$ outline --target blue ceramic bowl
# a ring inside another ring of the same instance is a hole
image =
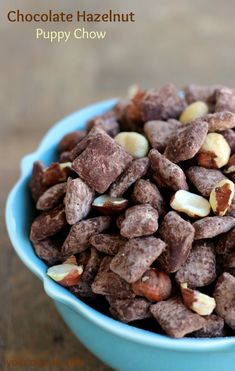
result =
[[[115,99],[88,106],[88,107],[72,114],[62,120],[50,129],[35,152],[24,157],[21,163],[21,176],[8,197],[6,209],[6,220],[8,232],[12,243],[18,255],[24,263],[43,283],[44,289],[48,296],[52,298],[59,312],[68,326],[81,342],[93,353],[104,362],[116,370],[127,371],[196,371],[200,370],[235,371],[235,338],[199,339],[174,339],[132,327],[112,319],[96,311],[81,301],[64,288],[52,281],[46,274],[47,266],[35,255],[28,237],[30,225],[33,217],[33,207],[28,190],[28,182],[31,174],[33,161],[40,159],[47,164],[56,159],[56,147],[63,135],[76,129],[83,129],[87,120],[111,108],[115,104]]]

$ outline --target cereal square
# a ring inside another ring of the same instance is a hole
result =
[[[171,298],[166,301],[162,301],[151,306],[150,309],[153,315],[159,323],[163,330],[170,336],[174,338],[180,338],[190,333],[200,329],[204,327],[205,323],[204,318],[186,308],[179,298]]]
[[[88,185],[99,193],[104,193],[109,187],[132,161],[132,156],[130,155],[107,134],[101,129],[96,128],[91,130],[88,136],[93,135],[87,146],[75,160],[73,161],[72,166],[74,170]],[[96,129],[96,135],[94,136],[91,132]]]
[[[165,248],[165,243],[161,240],[157,238],[153,237],[144,237],[140,238],[134,238],[130,240],[121,248],[116,256],[112,260],[110,264],[110,269],[128,282],[132,283],[138,280],[159,256]]]

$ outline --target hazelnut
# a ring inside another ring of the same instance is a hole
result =
[[[79,266],[75,264],[67,263],[63,263],[65,264],[56,265],[49,268],[47,272],[47,275],[55,281],[61,285],[67,287],[77,285],[80,279],[80,277],[83,271],[83,268],[80,264]]]
[[[66,168],[71,168],[72,164],[71,162],[66,162],[64,163],[59,163],[59,166],[61,170],[64,170]]]
[[[222,135],[218,133],[208,133],[206,138],[199,151],[196,157],[198,164],[203,167],[208,168],[220,168],[228,163],[231,151],[230,146]]]
[[[184,124],[190,122],[194,120],[202,117],[209,113],[208,105],[205,102],[201,101],[197,101],[187,106],[182,113],[180,117],[179,121]]]
[[[154,268],[150,268],[152,269],[148,269],[140,279],[132,284],[132,289],[136,295],[143,296],[147,298],[148,300],[156,302],[164,300],[170,297],[171,292],[172,288],[171,281],[170,277],[164,272]]]
[[[48,167],[44,169],[43,170],[43,184],[47,185],[48,186],[52,186],[58,183],[66,181],[71,171],[71,162],[60,163],[56,162],[54,163],[53,163]]]
[[[140,90],[138,84],[133,84],[129,86],[127,90],[127,96],[130,100],[131,99],[135,98],[136,94],[138,94],[138,93]]]
[[[234,183],[228,179],[224,179],[215,184],[215,185],[210,194],[210,198],[209,199],[211,207],[214,213],[219,216],[224,216],[232,203],[233,198],[234,194]]]
[[[196,290],[193,290],[188,288],[186,283],[182,283],[184,284],[181,284],[181,292],[183,300],[185,306],[202,316],[206,316],[211,314],[214,310],[216,306],[216,304],[215,299],[207,295],[203,294]]]
[[[77,262],[76,256],[74,255],[72,255],[68,257],[62,264],[71,264],[78,265]]]
[[[119,144],[130,154],[135,158],[140,158],[144,157],[148,154],[149,148],[149,144],[146,138],[142,135],[136,132],[121,132],[115,136],[114,140]]]
[[[235,154],[233,154],[230,158],[225,168],[224,169],[224,173],[228,174],[231,173],[235,172]]]
[[[210,211],[210,204],[207,199],[203,197],[184,190],[178,190],[171,199],[170,204],[170,205],[173,209],[177,211],[182,212],[193,218],[202,217],[209,215]]]
[[[105,194],[98,197],[93,201],[92,206],[95,209],[104,215],[110,215],[117,214],[122,212],[127,208],[128,204],[128,200],[124,198],[120,197],[115,198],[110,196],[106,194]]]

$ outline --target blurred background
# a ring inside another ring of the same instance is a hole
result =
[[[58,364],[43,367],[44,370],[64,370],[63,360],[75,360],[68,369],[75,370],[109,370],[106,366],[92,356],[72,335],[59,317],[53,305],[43,292],[41,284],[23,265],[15,255],[6,234],[4,218],[4,210],[7,194],[19,175],[19,162],[22,156],[34,150],[45,132],[58,120],[69,113],[92,102],[124,94],[129,85],[136,83],[145,88],[157,87],[166,82],[174,82],[179,88],[189,82],[201,84],[218,83],[235,87],[235,42],[234,1],[230,0],[150,0],[146,1],[136,0],[123,1],[97,0],[59,0],[48,3],[48,0],[27,0],[23,2],[11,0],[1,0],[0,5],[0,68],[0,174],[1,184],[0,199],[1,219],[0,228],[1,234],[0,283],[0,370],[7,370],[13,367],[6,361],[16,359],[37,360],[59,359]],[[107,37],[103,40],[79,40],[71,39],[66,43],[51,43],[47,40],[35,40],[36,27],[41,27],[47,30],[58,30],[71,31],[79,26],[75,23],[53,25],[27,23],[21,24],[11,23],[6,20],[7,11],[14,9],[30,12],[37,11],[46,11],[50,8],[56,11],[74,12],[78,9],[94,12],[104,12],[111,8],[115,11],[126,12],[133,11],[136,15],[136,22],[127,24],[108,23],[84,25],[87,30],[107,30]],[[26,366],[28,368],[14,367],[15,370],[40,370],[38,366]]]

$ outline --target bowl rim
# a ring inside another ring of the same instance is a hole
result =
[[[85,107],[66,116],[51,127],[43,137],[35,151],[23,157],[21,161],[21,173],[19,178],[9,193],[6,203],[5,217],[8,234],[12,244],[17,254],[24,264],[43,282],[44,290],[50,298],[64,304],[87,319],[106,331],[111,332],[127,340],[162,349],[168,349],[176,351],[201,352],[231,350],[235,351],[235,337],[213,338],[190,338],[174,339],[167,336],[134,327],[116,320],[105,315],[90,307],[66,289],[58,284],[48,277],[46,273],[47,267],[45,263],[37,257],[34,252],[30,258],[26,253],[23,247],[23,241],[20,240],[15,227],[14,216],[14,201],[17,197],[23,184],[31,173],[32,165],[35,160],[39,159],[41,154],[51,147],[55,137],[58,141],[65,133],[72,131],[70,123],[73,122],[73,126],[77,123],[78,130],[83,128],[78,124],[79,120],[86,121],[96,115],[106,111],[114,106],[117,100],[116,98],[107,100],[92,104]],[[60,136],[57,135],[57,131],[60,131]]]

